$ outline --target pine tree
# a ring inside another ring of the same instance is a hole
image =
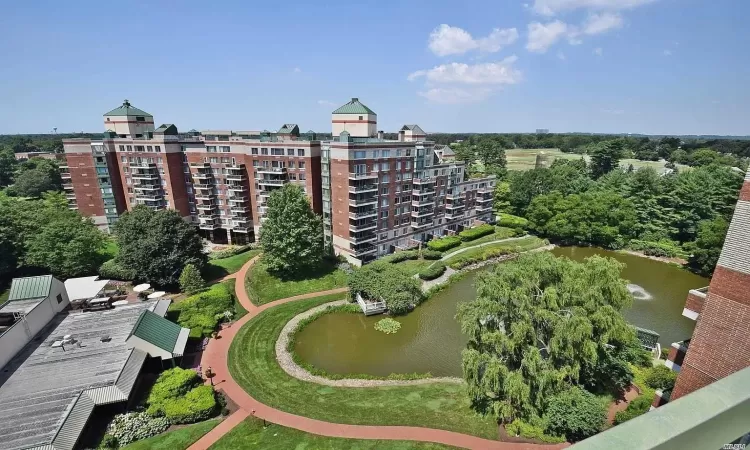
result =
[[[192,264],[187,264],[183,269],[179,279],[181,291],[189,295],[197,292],[205,288],[205,283],[198,269]]]

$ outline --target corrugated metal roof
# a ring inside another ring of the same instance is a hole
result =
[[[18,278],[13,279],[8,299],[10,301],[30,299],[41,298],[45,298],[49,295],[53,278],[51,274],[41,276]]]
[[[129,337],[134,335],[172,354],[182,328],[177,324],[166,319],[150,311],[143,311],[138,319],[131,332]]]
[[[130,104],[128,100],[123,101],[123,105],[108,112],[103,116],[142,116],[153,117],[152,115],[144,111],[134,107]]]
[[[77,442],[81,432],[91,415],[95,406],[94,401],[84,393],[81,393],[71,408],[67,413],[61,425],[52,441],[52,446],[57,450],[73,450]]]
[[[134,387],[139,374],[147,356],[147,353],[134,348],[125,365],[119,375],[115,384],[122,392],[126,398],[128,398]]]
[[[718,262],[718,266],[724,267],[745,274],[750,274],[750,226],[750,202],[739,200],[736,206],[733,217],[728,230]]]
[[[367,114],[376,115],[376,113],[369,108],[367,106],[360,102],[358,98],[352,98],[352,100],[346,104],[333,111],[332,114]]]
[[[164,317],[166,314],[171,303],[171,299],[160,299],[162,300],[158,300],[154,306],[153,311],[156,314],[162,317]]]

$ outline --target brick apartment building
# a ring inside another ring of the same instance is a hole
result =
[[[171,208],[199,228],[201,235],[215,242],[242,243],[254,240],[267,214],[267,200],[273,191],[288,183],[296,183],[304,189],[315,212],[323,215],[326,243],[337,253],[358,264],[399,249],[412,247],[433,237],[453,233],[478,221],[492,221],[492,193],[495,183],[494,177],[467,180],[463,163],[453,161],[443,149],[438,150],[418,125],[406,125],[400,129],[397,140],[385,140],[377,128],[377,115],[355,98],[332,113],[332,140],[319,140],[314,132],[301,133],[297,124],[284,124],[277,132],[216,130],[180,133],[175,125],[164,124],[155,129],[153,116],[127,102],[104,115],[105,134],[102,140],[68,139],[63,141],[66,160],[61,169],[69,206],[92,218],[103,229],[108,230],[121,214],[141,203],[155,209]]]
[[[746,175],[729,229],[709,287],[690,291],[683,312],[684,316],[697,321],[692,337],[685,341],[673,343],[665,365],[678,372],[677,382],[671,392],[658,391],[653,406],[657,407],[688,394],[729,375],[750,366],[750,170]]]

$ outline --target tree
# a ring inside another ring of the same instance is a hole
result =
[[[49,191],[60,191],[62,187],[59,172],[52,176],[44,169],[35,168],[27,170],[21,170],[16,174],[15,181],[13,188],[15,195],[22,197],[40,197],[42,193]]]
[[[703,148],[695,151],[691,154],[690,159],[690,164],[693,166],[707,166],[717,162],[721,156],[715,151],[711,149],[707,148]]]
[[[48,270],[57,277],[66,278],[96,274],[97,270],[103,261],[99,251],[103,246],[105,238],[103,232],[98,229],[91,219],[83,219],[76,212],[62,213],[46,224],[36,233],[32,234],[26,242],[26,253],[24,257],[24,265],[42,267]]]
[[[688,265],[695,271],[700,274],[707,276],[711,276],[718,261],[728,229],[728,223],[724,218],[720,217],[713,218],[715,219],[703,221],[699,223],[697,238],[691,247],[691,254],[688,260]]]
[[[580,264],[545,252],[526,256],[479,274],[477,281],[477,299],[459,306],[457,317],[465,334],[469,336],[467,347],[462,354],[463,373],[473,407],[484,413],[491,413],[499,420],[504,421],[541,415],[550,398],[570,386],[578,384],[582,367],[596,360],[599,354],[612,347],[616,349],[633,340],[634,331],[623,318],[621,311],[632,303],[632,297],[620,275],[622,264],[610,258],[592,257]]]
[[[623,157],[623,145],[621,140],[614,140],[599,144],[593,147],[589,152],[591,159],[590,168],[591,166],[592,176],[596,179],[612,171],[618,167],[620,159]]]
[[[365,298],[376,300],[384,300],[390,313],[395,314],[402,314],[407,312],[414,306],[418,305],[424,298],[421,288],[421,283],[394,264],[386,262],[374,262],[356,270],[351,274],[348,281],[349,293],[352,300],[359,294]]]
[[[487,138],[481,140],[477,147],[477,155],[484,165],[486,173],[496,174],[500,175],[505,173],[506,165],[506,157],[504,148],[494,140]]]
[[[601,430],[606,418],[606,408],[597,397],[590,393],[577,387],[573,387],[552,397],[546,412],[547,426],[547,432],[556,435],[564,435],[569,442],[579,441],[596,434]]]
[[[286,184],[280,189],[272,193],[268,202],[268,219],[264,222],[260,235],[260,241],[264,251],[263,261],[270,271],[285,275],[294,275],[314,267],[321,262],[323,255],[323,231],[322,218],[314,213],[304,192],[300,187],[294,184]]]
[[[17,165],[17,161],[11,148],[0,146],[0,188],[7,186],[13,183],[13,175]]]
[[[179,278],[179,282],[181,291],[189,295],[191,295],[205,288],[205,282],[201,276],[200,272],[194,264],[186,264]]]
[[[497,213],[508,212],[510,211],[510,183],[506,181],[501,181],[496,184],[495,189],[493,193],[493,205],[494,209]]]
[[[120,250],[115,259],[118,265],[134,272],[137,281],[147,281],[161,286],[177,284],[179,275],[187,264],[192,264],[199,268],[205,264],[207,257],[203,250],[203,244],[194,226],[183,220],[175,210],[154,211],[140,204],[132,210],[123,214],[115,224],[114,231]]]

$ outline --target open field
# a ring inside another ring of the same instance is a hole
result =
[[[588,161],[590,156],[571,153],[564,153],[557,149],[506,149],[507,167],[510,170],[529,170],[534,168],[537,154],[543,152],[548,156],[550,165],[556,158],[572,160],[576,160],[582,157]],[[635,159],[622,159],[620,165],[626,168],[631,164],[637,169],[644,167],[652,167],[658,171],[663,169],[666,161],[642,161]],[[681,171],[689,166],[677,165]]]

